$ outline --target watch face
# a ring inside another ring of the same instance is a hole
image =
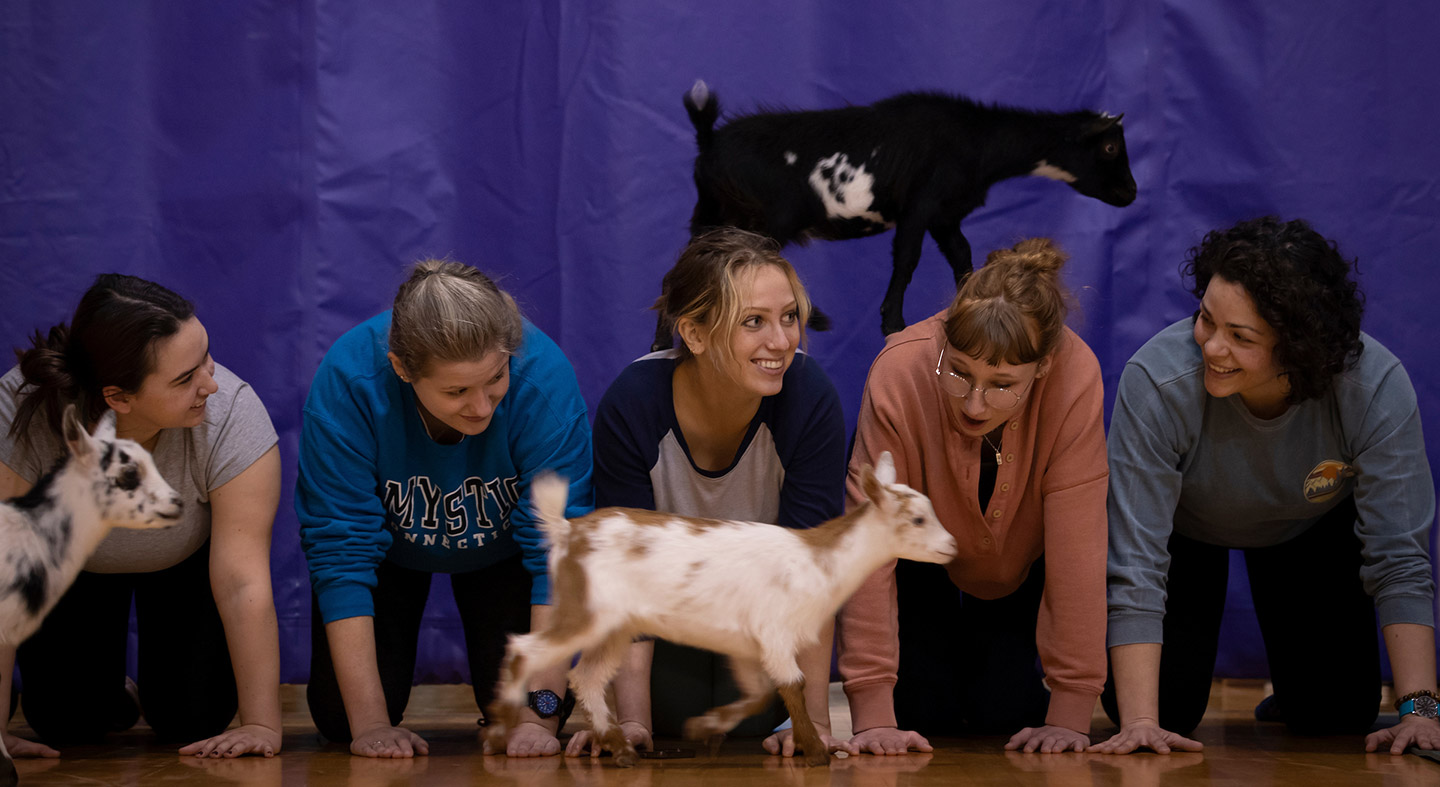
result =
[[[530,706],[541,718],[548,718],[554,715],[558,711],[560,704],[560,699],[553,691],[543,689],[530,693]]]
[[[1427,718],[1437,718],[1440,714],[1440,703],[1437,703],[1436,699],[1427,695],[1423,695],[1413,700],[1413,714]]]

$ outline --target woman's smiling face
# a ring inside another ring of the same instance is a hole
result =
[[[1278,339],[1272,327],[1260,316],[1250,295],[1242,286],[1216,275],[1211,279],[1202,298],[1193,333],[1194,339],[1202,351],[1205,366],[1204,381],[1207,393],[1219,399],[1238,394],[1251,412],[1260,417],[1273,417],[1282,411],[1290,389],[1274,353]]]

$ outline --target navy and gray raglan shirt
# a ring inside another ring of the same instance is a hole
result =
[[[572,367],[554,342],[528,321],[524,321],[522,344],[510,360],[510,384],[485,432],[445,446],[430,439],[421,420],[412,387],[398,379],[387,357],[390,315],[387,311],[352,329],[337,340],[318,368],[304,408],[295,504],[312,582],[324,622],[372,614],[376,567],[385,559],[414,570],[452,574],[482,569],[518,554],[533,577],[531,603],[548,604],[547,550],[528,501],[529,484],[537,473],[548,468],[570,480],[566,517],[578,517],[592,510],[591,472],[592,452],[586,408]]]
[[[680,356],[677,350],[649,354],[629,364],[607,390],[597,409],[594,426],[595,462],[595,490],[597,506],[626,506],[702,517],[764,522],[795,528],[810,528],[843,513],[846,463],[845,424],[839,398],[832,382],[812,357],[798,351],[784,376],[781,393],[763,398],[732,465],[715,473],[695,467],[677,421],[673,403],[673,373]]]
[[[1109,466],[1108,645],[1161,642],[1169,564],[1168,539],[1172,532],[1206,543],[1233,548],[1268,547],[1297,537],[1347,496],[1354,494],[1363,562],[1360,574],[1365,590],[1375,598],[1380,624],[1407,623],[1434,625],[1434,582],[1427,542],[1436,514],[1435,490],[1424,447],[1416,394],[1400,361],[1376,340],[1362,333],[1363,350],[1354,367],[1336,376],[1324,396],[1294,405],[1274,420],[1254,418],[1236,394],[1219,400],[1205,392],[1202,354],[1192,337],[1193,317],[1161,330],[1132,357],[1121,374],[1108,440]]]

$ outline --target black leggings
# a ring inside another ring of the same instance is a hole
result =
[[[145,718],[161,742],[188,743],[216,735],[228,726],[237,712],[236,686],[224,632],[209,583],[209,543],[176,566],[157,572],[129,574],[82,573],[50,613],[39,630],[18,648],[25,718],[41,740],[53,745],[96,742],[107,733],[134,721],[134,705],[124,691],[129,615],[133,595],[138,629],[138,685]]]
[[[1377,718],[1380,693],[1380,670],[1374,601],[1360,583],[1361,544],[1354,532],[1356,513],[1353,498],[1348,498],[1301,535],[1279,545],[1243,550],[1255,609],[1265,647],[1277,705],[1289,729],[1300,734],[1351,734],[1368,730]],[[1207,709],[1228,582],[1229,550],[1174,534],[1169,541],[1171,564],[1167,584],[1168,599],[1164,621],[1159,694],[1160,726],[1183,735],[1196,729]],[[1118,713],[1112,679],[1101,698],[1108,716],[1118,724]]]
[[[896,574],[899,617],[899,671],[893,698],[898,727],[927,735],[1012,734],[1024,727],[1043,726],[1050,693],[1043,687],[1035,633],[1045,574],[1043,557],[1034,563],[1025,582],[1011,595],[987,601],[960,592],[941,565],[898,560]]]
[[[484,710],[493,698],[508,634],[529,632],[531,578],[518,556],[478,571],[449,575],[464,633],[474,696],[478,707]],[[374,620],[377,662],[391,726],[400,725],[413,683],[422,615],[431,585],[432,573],[405,569],[387,561],[377,567],[377,584],[373,592],[375,605]],[[319,732],[330,741],[349,743],[351,735],[318,604],[312,597],[312,660],[307,695],[310,712]]]

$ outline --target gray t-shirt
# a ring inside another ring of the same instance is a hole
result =
[[[171,528],[136,530],[115,528],[83,568],[95,573],[138,573],[158,571],[173,566],[193,554],[209,537],[211,528],[210,493],[236,477],[276,444],[278,438],[265,408],[251,387],[217,362],[214,375],[219,389],[207,399],[205,422],[194,428],[162,429],[153,456],[161,475],[186,501],[181,520]],[[24,381],[17,366],[0,378],[0,461],[33,485],[66,452],[61,438],[51,432],[42,412],[31,420],[29,444],[8,436],[17,406],[17,393]]]
[[[1348,495],[1354,493],[1363,558],[1360,574],[1366,591],[1375,598],[1380,622],[1433,625],[1434,584],[1428,547],[1429,532],[1436,515],[1434,486],[1424,447],[1416,394],[1399,360],[1376,340],[1362,333],[1364,349],[1355,366],[1336,376],[1325,395],[1293,406],[1275,420],[1256,419],[1236,395],[1217,400],[1204,389],[1202,355],[1192,336],[1191,318],[1165,328],[1137,352],[1121,374],[1109,435],[1109,646],[1161,641],[1170,558],[1166,544],[1172,531],[1198,541],[1236,549],[1280,544],[1301,534]]]
[[[696,468],[674,432],[667,432],[660,444],[658,460],[650,472],[654,490],[656,509],[689,516],[771,523],[778,522],[780,507],[780,491],[783,485],[784,473],[769,426],[762,423],[739,460],[724,474],[704,473]]]

